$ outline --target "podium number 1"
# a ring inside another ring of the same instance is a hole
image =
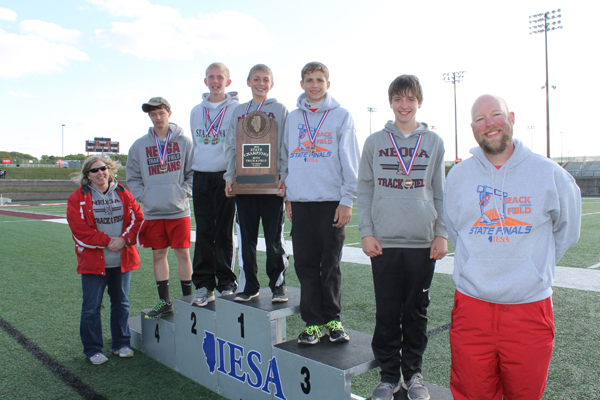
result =
[[[159,324],[156,324],[155,333],[155,338],[157,339],[157,343],[161,342],[160,341],[160,335],[159,328]]]
[[[238,316],[238,321],[240,324],[240,333],[242,338],[246,337],[245,336],[244,325],[244,313],[241,313],[239,317]]]

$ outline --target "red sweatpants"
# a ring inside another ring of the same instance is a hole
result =
[[[451,356],[452,358],[450,387],[455,400],[503,400],[515,400],[522,399],[530,400],[541,399],[545,388],[548,370],[552,352],[554,336],[553,308],[551,298],[532,303],[509,305],[490,303],[473,298],[456,291],[450,331]]]

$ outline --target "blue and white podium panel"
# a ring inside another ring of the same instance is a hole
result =
[[[328,336],[322,337],[318,345],[299,345],[295,339],[274,346],[272,358],[277,360],[280,378],[285,398],[289,400],[310,400],[314,399],[341,400],[348,400],[352,399],[351,388],[351,378],[355,376],[373,369],[376,365],[371,348],[372,335],[347,329],[351,341],[342,343],[331,343]]]
[[[150,357],[175,370],[176,363],[175,358],[175,333],[174,314],[164,316],[158,319],[149,319],[145,318],[146,313],[150,312],[151,308],[141,311],[142,339],[142,350]]]
[[[131,337],[130,342],[132,348],[139,351],[143,351],[142,345],[141,322],[141,316],[135,316],[129,318],[128,322],[130,330]]]
[[[217,376],[214,369],[211,371],[210,367],[215,361],[206,358],[206,354],[215,354],[212,350],[213,342],[211,335],[207,335],[206,332],[215,332],[216,326],[215,303],[211,302],[204,307],[198,307],[190,305],[194,295],[175,298],[173,302],[174,307],[175,337],[176,368],[178,372],[217,393],[218,389]],[[211,348],[208,352],[203,351],[205,344]]]
[[[333,400],[351,400],[351,378],[376,367],[371,348],[371,335],[349,330],[350,341],[346,343],[330,343],[328,336],[323,337],[318,345],[310,346],[298,345],[296,338],[286,342],[286,317],[299,313],[300,289],[288,287],[288,302],[272,304],[272,294],[269,288],[262,288],[258,297],[247,302],[234,302],[234,295],[219,297],[204,307],[190,306],[193,295],[173,299],[174,313],[158,319],[146,319],[145,314],[151,310],[143,310],[140,317],[130,317],[130,329],[132,333],[132,346],[156,360],[229,399],[302,400],[324,399]]]
[[[214,336],[214,368],[218,374],[219,394],[230,399],[263,399],[284,398],[277,361],[272,355],[272,346],[285,340],[286,324],[286,317],[299,312],[300,289],[288,288],[288,303],[272,303],[272,294],[270,288],[262,288],[258,297],[247,302],[233,302],[233,296],[225,296],[216,299],[215,305],[218,315],[216,322],[216,332],[206,332],[207,337]],[[204,346],[205,352],[209,346]]]

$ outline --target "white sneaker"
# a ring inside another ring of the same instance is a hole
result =
[[[89,358],[92,364],[97,365],[99,365],[104,363],[109,360],[108,359],[108,358],[101,353],[98,353]]]
[[[123,347],[118,350],[114,351],[113,350],[113,354],[118,355],[122,358],[127,358],[132,357],[134,356],[134,352],[130,347],[126,346]]]

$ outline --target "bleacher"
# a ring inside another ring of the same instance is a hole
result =
[[[563,165],[566,171],[570,173],[575,178],[578,185],[580,187],[582,196],[600,196],[600,161],[594,161],[574,162],[570,161]]]

